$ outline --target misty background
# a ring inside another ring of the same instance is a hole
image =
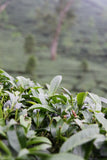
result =
[[[23,75],[21,76],[29,77],[35,81],[39,82],[41,84],[49,83],[52,78],[57,75],[62,75],[63,77],[62,86],[68,89],[73,93],[84,91],[90,91],[100,95],[101,96],[107,97],[107,30],[107,0],[40,0],[0,0],[0,68],[6,71],[10,74],[14,76]],[[52,47],[55,41],[57,43],[57,48],[54,53],[56,55],[52,55]],[[70,5],[65,13],[64,10],[70,2]],[[57,31],[59,26],[59,32]]]

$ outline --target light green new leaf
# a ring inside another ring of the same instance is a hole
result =
[[[106,138],[104,135],[100,134],[99,135],[95,141],[94,142],[95,147],[98,149],[100,149],[103,143],[105,142]]]
[[[2,126],[0,126],[0,135],[4,136],[5,138],[6,136],[6,135]]]
[[[48,105],[36,104],[32,106],[28,109],[28,111],[36,109],[46,110],[52,112],[56,112],[54,111],[56,110],[52,109],[53,108]]]
[[[29,129],[31,125],[31,118],[30,117],[28,118],[29,117],[24,117],[22,114],[20,117],[20,124],[26,128]]]
[[[106,131],[107,131],[107,119],[105,119],[103,114],[101,113],[95,113],[95,115],[96,119],[100,122]]]
[[[68,139],[62,146],[60,150],[60,152],[64,152],[72,150],[74,147],[81,145],[90,141],[96,138],[99,133],[99,129],[97,125],[90,125],[89,128],[87,128],[75,134],[69,138]]]
[[[6,145],[7,144],[3,143],[0,139],[0,149],[1,149],[6,153],[9,155],[11,155],[11,153],[9,149]]]
[[[43,156],[42,160],[85,160],[81,157],[70,153],[58,153],[60,154],[55,154],[49,155],[49,156],[44,158]]]
[[[59,76],[54,77],[51,82],[50,85],[49,94],[50,96],[54,95],[54,94],[57,90],[62,80],[62,76],[59,75]]]
[[[91,93],[89,93],[90,96],[95,104],[94,111],[101,111],[101,106],[102,108],[101,104],[101,100],[100,97],[95,94]]]
[[[26,78],[22,76],[17,76],[19,77],[16,77],[18,81],[18,86],[20,86],[24,89],[29,89],[27,88],[34,87],[35,86],[33,81],[32,81],[28,78]]]
[[[88,93],[89,92],[80,92],[82,93],[78,93],[77,96],[77,104],[79,108],[80,110],[82,106],[86,97]]]
[[[18,157],[18,158],[22,158],[24,156],[29,154],[29,150],[27,149],[23,149],[19,152]]]
[[[100,97],[101,101],[102,102],[106,104],[107,104],[107,99],[103,97]]]

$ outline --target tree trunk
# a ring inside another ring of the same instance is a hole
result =
[[[52,43],[51,48],[51,60],[55,60],[56,59],[58,44],[58,42],[61,30],[61,27],[66,15],[69,10],[73,0],[69,0],[66,4],[64,8],[60,11],[59,16],[59,20],[56,30]]]

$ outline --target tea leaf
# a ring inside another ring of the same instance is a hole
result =
[[[81,145],[90,141],[96,138],[96,137],[99,133],[99,129],[98,126],[93,126],[95,127],[91,126],[90,127],[85,129],[81,131],[80,131],[69,138],[68,139],[62,146],[60,150],[60,152],[64,152],[72,150],[74,147]]]
[[[52,112],[56,112],[54,111],[56,110],[52,109],[53,108],[48,105],[36,104],[32,106],[28,109],[28,111],[36,109],[46,110]]]
[[[61,154],[56,154],[50,155],[47,157],[45,159],[45,157],[41,160],[67,160],[65,159],[70,160],[85,160],[81,157],[70,153],[59,153]]]
[[[57,76],[53,78],[50,84],[49,94],[50,96],[54,95],[58,88],[62,80],[62,76]]]
[[[85,99],[88,93],[89,92],[80,92],[82,93],[78,93],[77,96],[77,104],[79,108],[80,110],[83,105]]]
[[[107,132],[107,119],[105,119],[103,114],[101,113],[95,113],[95,116],[97,119],[102,125]]]

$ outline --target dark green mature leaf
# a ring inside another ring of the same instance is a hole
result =
[[[63,102],[61,103],[66,104],[67,100],[67,98],[63,95],[55,95],[51,97],[50,98],[54,100],[55,103],[59,102]]]
[[[36,104],[32,106],[28,109],[28,111],[36,109],[46,110],[51,112],[55,112],[55,110],[51,107],[48,105]]]
[[[50,144],[51,146],[51,142],[48,138],[44,137],[36,137],[31,139],[27,142],[27,146],[34,144],[38,144],[43,143]]]
[[[79,108],[80,110],[83,105],[85,99],[88,93],[89,92],[80,92],[82,93],[78,93],[77,96],[77,104]]]
[[[49,94],[50,96],[54,95],[58,88],[62,80],[62,76],[58,75],[59,76],[54,77],[51,82],[50,85]]]
[[[62,146],[60,150],[60,152],[64,152],[72,150],[73,148],[79,145],[81,145],[90,141],[94,139],[98,136],[99,132],[99,129],[97,125],[91,125],[90,127],[85,129],[81,131],[80,131],[69,138],[68,139]]]
[[[26,140],[24,129],[22,126],[17,126],[17,133],[18,137],[21,147],[21,148],[25,148],[26,147],[26,143],[27,139]]]

